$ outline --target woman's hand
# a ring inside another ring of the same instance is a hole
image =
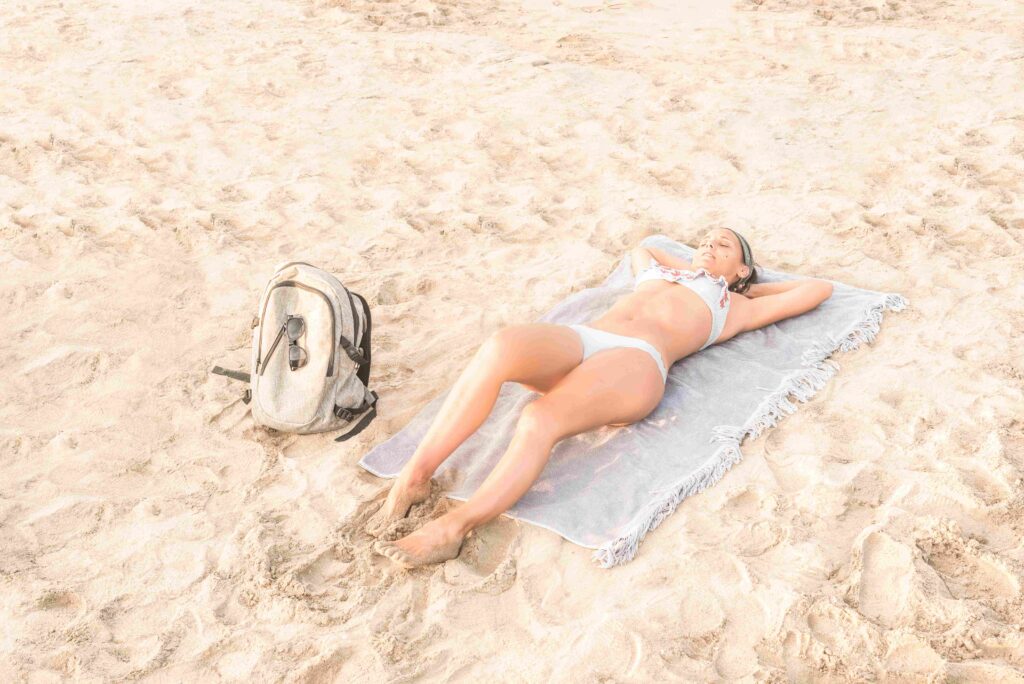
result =
[[[634,278],[642,271],[649,267],[653,256],[645,247],[635,247],[630,253],[632,271]]]

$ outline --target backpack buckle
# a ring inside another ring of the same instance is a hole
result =
[[[337,404],[333,411],[335,416],[344,420],[350,421],[357,416],[362,414],[374,406],[379,396],[374,392],[369,391],[370,399],[365,398],[360,406],[354,409],[344,408]]]
[[[353,361],[360,365],[366,364],[366,359],[361,350],[355,346],[343,335],[340,337],[340,343],[348,357]]]

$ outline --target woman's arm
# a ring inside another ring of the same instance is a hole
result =
[[[649,267],[652,256],[644,247],[637,247],[631,250],[630,254],[632,273],[635,278],[640,272]]]
[[[787,281],[767,283],[753,283],[744,294],[750,298],[755,298],[773,294],[777,294],[791,290],[807,281],[802,280],[795,280],[791,281]]]
[[[683,269],[688,268],[691,264],[685,260],[673,255],[658,248],[638,246],[631,251],[631,264],[634,275],[649,267],[652,258],[659,263],[670,268]]]
[[[731,293],[734,305],[738,303],[737,312],[740,316],[739,327],[741,331],[748,331],[757,329],[787,318],[802,314],[815,308],[831,296],[833,287],[830,282],[817,279],[802,279],[794,281],[788,281],[777,283],[754,283],[746,295],[737,296],[739,293]]]

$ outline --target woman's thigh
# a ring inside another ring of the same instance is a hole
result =
[[[664,395],[665,387],[658,365],[648,353],[637,348],[619,347],[602,350],[594,354],[571,371],[544,396],[527,405],[531,413],[531,420],[541,423],[544,429],[551,429],[558,440],[606,425],[627,425],[642,420],[656,408]]]
[[[486,363],[498,367],[507,380],[521,384],[531,391],[546,393],[581,363],[583,351],[582,343],[577,333],[564,325],[547,323],[529,323],[504,327],[494,332],[480,349]]]

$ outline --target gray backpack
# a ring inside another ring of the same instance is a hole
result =
[[[376,415],[377,394],[368,389],[371,355],[371,318],[368,304],[362,296],[349,290],[332,274],[304,262],[290,262],[277,267],[261,296],[253,327],[250,373],[214,367],[211,372],[250,383],[242,398],[250,406],[255,423],[277,430],[304,434],[347,429],[336,441],[345,441],[365,429]]]

